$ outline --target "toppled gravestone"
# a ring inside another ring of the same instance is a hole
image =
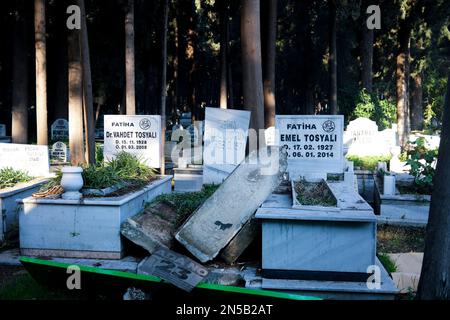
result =
[[[214,259],[219,253],[238,233],[253,216],[257,209],[280,183],[286,169],[286,160],[287,154],[284,148],[281,153],[277,147],[267,147],[267,151],[259,152],[254,151],[239,165],[210,198],[206,200],[182,226],[175,236],[178,241],[203,263]]]
[[[160,202],[151,205],[145,209],[143,213],[128,219],[121,225],[121,234],[134,243],[142,247],[151,253],[153,253],[161,247],[172,248],[174,241],[174,235],[180,223],[178,220],[178,215],[173,207],[164,202]]]

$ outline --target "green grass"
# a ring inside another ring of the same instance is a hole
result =
[[[389,273],[393,273],[397,271],[397,268],[395,264],[386,253],[379,253],[377,256],[382,264],[386,269]]]
[[[7,168],[0,169],[0,189],[9,188],[13,187],[17,184],[20,183],[24,183],[33,180],[34,178],[26,173],[26,172],[19,170],[15,170],[9,167]]]
[[[363,156],[365,157],[357,156],[348,156],[347,159],[354,162],[354,166],[355,168],[359,168],[363,170],[368,170],[372,171],[376,170],[378,162],[385,162],[389,163],[392,157],[390,156]]]
[[[377,251],[380,252],[399,253],[410,252],[424,252],[425,242],[425,228],[402,227],[383,225],[379,225],[377,232]]]
[[[161,195],[156,198],[149,205],[156,204],[154,203],[162,202],[166,203],[175,209],[179,220],[183,220],[192,213],[200,206],[217,190],[219,186],[215,185],[205,185],[202,190],[198,192],[182,193],[174,193]]]

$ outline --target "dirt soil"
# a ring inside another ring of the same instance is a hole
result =
[[[377,246],[378,252],[389,253],[396,253],[419,252],[424,252],[425,242],[425,228],[398,227],[394,226],[381,225],[378,226],[377,239]]]

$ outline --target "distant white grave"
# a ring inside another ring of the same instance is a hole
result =
[[[387,129],[383,131],[378,131],[378,126],[375,122],[367,118],[359,118],[350,122],[344,135],[344,143],[348,149],[347,155],[366,156],[386,155],[390,155],[390,151],[392,147],[395,147],[396,143],[396,134],[395,129]]]
[[[343,149],[343,116],[321,115],[317,116],[299,115],[288,115],[284,116],[276,116],[277,144],[288,148],[288,171],[291,179],[296,179],[300,176],[311,177],[326,177],[326,173],[342,173],[344,164]]]
[[[63,162],[67,162],[68,160],[68,149],[66,144],[62,142],[58,142],[54,143],[51,149],[50,154],[51,159],[56,161]]]
[[[248,111],[232,110],[228,110],[216,108],[206,108],[205,115],[205,128],[204,139],[203,162],[203,184],[221,184],[229,175],[245,158],[245,154],[251,113]]]
[[[57,119],[51,126],[51,138],[53,141],[58,140],[63,140],[68,139],[69,135],[69,125],[68,120],[60,118],[62,119]]]
[[[47,146],[28,145],[18,144],[6,144],[0,143],[0,169],[10,167],[16,170],[20,170],[28,172],[29,175],[37,177],[45,176],[49,176],[49,154]]]
[[[6,125],[2,124],[0,124],[0,137],[5,137],[6,135]]]
[[[161,168],[161,162],[162,143],[161,134],[161,117],[147,115],[143,116],[139,115],[134,116],[116,115],[104,115],[104,159],[107,161],[114,159],[117,154],[123,151],[136,155],[140,159],[149,166],[155,168]]]

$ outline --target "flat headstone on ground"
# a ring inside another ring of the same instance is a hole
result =
[[[16,144],[6,144],[0,143],[0,169],[10,167],[16,170],[20,170],[28,172],[28,174],[35,177],[48,176],[49,174],[49,154],[47,146],[28,145]]]
[[[2,124],[0,124],[0,137],[5,137],[6,135],[6,125]]]
[[[157,251],[139,265],[139,272],[145,274],[159,277],[171,283],[179,288],[188,292],[192,291],[208,274],[208,269],[187,257],[165,248],[159,248]]]
[[[114,159],[118,153],[124,151],[135,155],[150,167],[157,168],[161,168],[161,159],[160,155],[162,151],[161,126],[161,117],[147,115],[143,116],[109,115],[104,115],[104,158],[108,161]]]
[[[220,184],[245,158],[245,153],[248,134],[248,129],[250,121],[250,112],[237,110],[227,110],[216,108],[206,108],[205,115],[205,123],[204,144],[203,157],[204,169],[203,178],[204,184]]]
[[[343,154],[343,116],[323,115],[319,116],[291,115],[287,116],[276,116],[276,129],[278,130],[277,145],[288,147],[288,170],[291,180],[303,176],[318,174],[335,173],[342,173],[344,157]]]
[[[211,197],[206,200],[183,225],[176,234],[176,239],[182,244],[196,257],[203,263],[214,259],[252,217],[257,209],[280,183],[279,164],[279,151],[277,147],[269,147],[270,152],[268,157],[264,157],[256,161],[256,152],[252,152],[249,157],[236,168]]]
[[[68,149],[66,144],[62,142],[58,142],[54,143],[51,149],[50,154],[51,159],[56,161],[63,162],[67,162],[68,160]]]
[[[53,124],[51,126],[51,139],[54,140],[63,140],[68,139],[69,135],[69,124],[67,120],[65,119],[60,118],[60,119],[55,120]]]

